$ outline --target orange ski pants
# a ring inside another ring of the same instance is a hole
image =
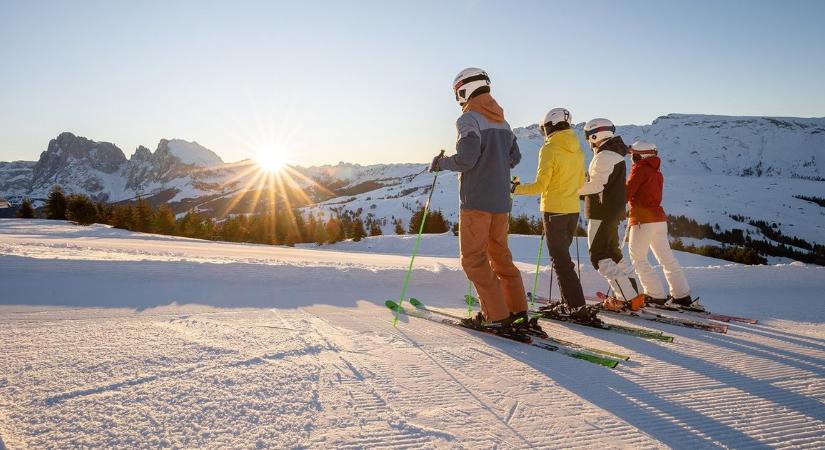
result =
[[[467,276],[476,288],[482,311],[487,321],[494,321],[506,318],[512,313],[526,311],[528,307],[524,286],[520,271],[514,265],[507,241],[509,225],[508,213],[491,213],[479,210],[461,209],[459,221],[460,255],[461,264]]]

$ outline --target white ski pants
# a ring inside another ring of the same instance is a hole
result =
[[[665,298],[666,294],[655,270],[648,262],[648,251],[651,250],[656,259],[663,267],[664,274],[668,284],[670,295],[677,299],[690,294],[690,289],[681,267],[672,252],[668,239],[666,222],[657,222],[634,225],[630,227],[629,244],[629,254],[638,279],[645,294],[655,298]]]

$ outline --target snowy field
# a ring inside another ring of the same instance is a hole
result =
[[[102,226],[78,227],[63,222],[0,220],[0,449],[101,447],[120,448],[595,448],[765,448],[824,448],[825,440],[825,268],[795,264],[751,267],[679,253],[694,290],[713,311],[758,318],[760,325],[731,325],[727,336],[658,324],[654,327],[676,337],[671,345],[609,332],[556,324],[544,328],[558,337],[632,356],[613,370],[549,352],[405,317],[396,329],[382,301],[398,296],[413,241],[411,236],[385,236],[331,246],[294,248],[210,242],[127,232]],[[425,237],[409,293],[431,304],[462,310],[466,281],[458,263],[455,237],[441,235]],[[532,284],[538,237],[511,236],[511,244],[529,290]],[[586,248],[581,241],[583,283],[588,294],[605,287],[586,259]],[[544,267],[538,292],[547,292],[550,274]],[[647,327],[651,323],[609,319],[614,322]]]

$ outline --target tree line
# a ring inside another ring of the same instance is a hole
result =
[[[190,210],[178,217],[167,203],[156,208],[145,199],[139,198],[134,202],[113,204],[92,201],[88,196],[81,194],[66,195],[61,187],[55,186],[50,192],[43,208],[43,218],[54,220],[68,220],[81,225],[100,223],[131,231],[180,236],[201,239],[281,245],[293,245],[299,243],[329,244],[348,239],[359,241],[368,236],[382,235],[382,227],[387,220],[375,218],[370,212],[364,220],[361,210],[355,211],[338,209],[328,214],[304,214],[296,209],[280,209],[270,214],[236,215],[218,220],[208,217],[195,210]],[[429,211],[423,233],[443,233],[449,230],[451,225],[440,210]],[[408,228],[404,228],[402,219],[393,219],[394,231],[398,234],[417,233],[423,216],[423,207],[412,215]],[[34,218],[39,215],[29,199],[24,199],[16,214],[18,218]]]
[[[368,236],[382,235],[382,226],[388,225],[387,219],[378,219],[371,212],[363,219],[361,209],[354,211],[338,208],[327,214],[304,214],[296,209],[280,209],[271,214],[235,215],[219,220],[212,219],[193,209],[178,217],[166,203],[156,208],[141,197],[132,203],[108,204],[104,202],[95,202],[83,194],[67,194],[57,185],[50,192],[43,209],[45,219],[67,220],[83,225],[102,223],[126,230],[222,241],[285,245],[304,243],[329,244],[348,239],[359,241]],[[739,229],[721,230],[719,225],[702,224],[685,216],[668,215],[669,233],[677,239],[671,244],[674,249],[746,264],[766,264],[767,260],[763,255],[782,257],[825,266],[825,246],[782,234],[779,225],[738,215],[730,215],[735,220],[753,226],[772,241],[752,238],[749,231]],[[509,218],[511,234],[540,235],[544,230],[540,219],[522,214]],[[458,223],[451,223],[439,209],[428,212],[423,233],[458,232]],[[423,206],[414,211],[406,227],[402,218],[392,218],[391,223],[395,234],[417,234],[424,214]],[[35,218],[37,213],[29,199],[24,199],[16,214],[20,218]],[[709,245],[697,246],[684,244],[679,237],[715,240],[732,247]],[[577,235],[586,236],[585,229],[578,227]]]
[[[712,246],[699,246],[685,245],[680,241],[672,248],[746,264],[766,264],[767,260],[763,255],[788,258],[799,261],[825,266],[825,245],[816,244],[797,237],[784,235],[780,230],[780,225],[750,218],[742,215],[733,214],[728,216],[739,223],[746,223],[756,228],[770,240],[753,238],[750,232],[742,229],[720,230],[719,225],[701,224],[694,220],[684,216],[668,216],[669,231],[673,237],[688,237],[701,239],[708,238],[736,247]]]

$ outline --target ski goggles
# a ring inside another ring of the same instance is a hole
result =
[[[585,135],[587,140],[591,140],[594,139],[596,134],[603,131],[609,131],[615,133],[615,126],[606,126],[602,127],[598,127],[591,130],[587,130],[585,131]]]
[[[642,150],[636,150],[629,146],[628,151],[632,156],[637,156],[641,158],[643,158],[651,156],[656,156],[658,153],[658,151],[654,149]]]
[[[456,100],[459,101],[465,97],[465,92],[461,87],[471,82],[485,80],[489,86],[490,82],[489,77],[485,74],[479,74],[462,80],[456,83],[453,87]]]
[[[490,81],[489,77],[485,74],[481,74],[472,76],[459,81],[453,87],[454,91],[456,91],[464,85],[471,82],[475,81],[486,80],[489,85]]]

